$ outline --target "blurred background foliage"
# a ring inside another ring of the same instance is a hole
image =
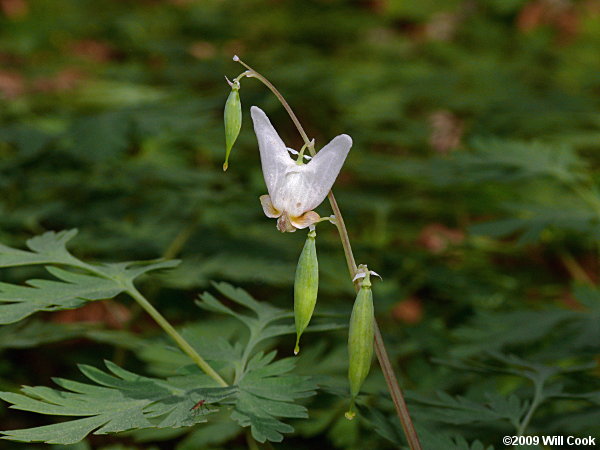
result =
[[[280,234],[262,212],[257,198],[266,192],[249,115],[250,105],[263,107],[290,148],[300,148],[301,140],[278,101],[255,80],[242,79],[243,126],[226,174],[221,171],[224,154],[222,109],[229,90],[223,76],[235,77],[244,69],[230,60],[235,53],[273,82],[287,99],[319,148],[338,133],[349,133],[355,142],[335,188],[358,259],[384,276],[375,286],[376,313],[419,428],[444,432],[427,438],[428,448],[474,448],[502,447],[500,439],[523,420],[539,387],[544,394],[526,433],[599,435],[600,373],[594,366],[600,349],[600,295],[598,291],[600,220],[600,2],[596,0],[447,0],[437,1],[359,0],[0,0],[0,242],[13,247],[46,230],[80,229],[72,249],[82,260],[107,261],[176,257],[184,260],[179,268],[147,280],[141,288],[176,325],[197,321],[216,334],[228,328],[194,306],[194,299],[216,279],[243,287],[258,299],[291,309],[293,274],[305,233]],[[101,333],[103,329],[150,337],[158,330],[127,301],[92,304],[79,310],[37,316],[25,325],[0,330],[0,385],[9,391],[21,384],[48,384],[51,376],[76,375],[75,362],[99,365],[98,355],[136,368],[144,361],[120,347],[125,341]],[[342,418],[346,400],[320,394],[309,406],[311,419],[295,423],[298,433],[284,442],[289,447],[389,448],[403,441],[378,368],[366,383],[363,419],[351,423]],[[317,243],[321,270],[319,309],[349,312],[353,291],[334,228],[321,225]],[[96,437],[76,448],[236,448],[245,441],[214,429],[185,442],[180,435],[129,437]],[[307,354],[298,371],[345,377],[345,332],[306,335]],[[2,430],[48,423],[36,416],[0,409]],[[32,273],[24,270],[3,270],[0,280],[21,281]],[[280,355],[290,355],[293,341],[279,341]]]

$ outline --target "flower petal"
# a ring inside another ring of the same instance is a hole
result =
[[[293,226],[299,229],[302,229],[308,227],[313,224],[320,220],[320,216],[314,211],[308,211],[302,215],[298,217],[290,217],[290,221]]]
[[[292,225],[286,213],[283,213],[279,218],[277,222],[277,227],[279,231],[284,232],[295,232],[296,228]]]
[[[280,217],[282,213],[275,208],[272,203],[269,195],[263,195],[259,197],[259,198],[261,205],[266,216],[270,218],[276,218]]]
[[[251,106],[251,114],[258,142],[264,179],[270,196],[274,199],[277,186],[282,184],[285,177],[286,171],[296,165],[295,161],[288,155],[287,148],[279,136],[266,115],[259,107]]]
[[[306,210],[311,210],[317,207],[324,199],[330,190],[349,152],[352,145],[352,139],[347,135],[343,134],[336,137],[328,144],[320,150],[306,166],[304,176],[306,185],[310,186],[310,194],[303,206]]]

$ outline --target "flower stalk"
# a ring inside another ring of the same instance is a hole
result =
[[[374,335],[375,351],[393,402],[411,450],[421,450],[421,446],[402,393],[395,374],[380,331],[376,321],[374,321]],[[270,81],[246,64],[237,55],[232,58],[248,70],[242,75],[258,79],[276,96],[289,115],[302,138],[311,156],[315,157],[314,141],[310,140],[292,109],[283,96]],[[354,280],[358,270],[345,224],[333,192],[329,191],[328,196],[335,218],[335,224],[338,230],[345,256],[351,280]],[[360,290],[360,279],[353,282],[356,292]]]

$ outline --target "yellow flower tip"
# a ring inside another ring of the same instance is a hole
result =
[[[263,195],[259,197],[259,198],[263,211],[267,217],[272,218],[278,218],[283,214],[275,208],[272,203],[269,195]]]
[[[290,222],[295,228],[299,229],[303,229],[308,227],[312,225],[320,220],[320,216],[314,211],[308,211],[300,216],[294,217],[290,217]]]
[[[228,167],[228,163],[227,161],[223,163],[223,170],[224,172],[227,171]]]

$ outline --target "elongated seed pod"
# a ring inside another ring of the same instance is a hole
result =
[[[370,370],[373,356],[374,334],[374,313],[373,298],[369,276],[368,272],[362,282],[354,304],[350,320],[348,341],[349,367],[348,373],[351,397],[351,404],[350,409],[346,414],[347,418],[352,419],[355,414],[353,410],[354,405],[354,401],[359,392],[362,385]]]
[[[225,161],[223,165],[223,170],[226,171],[228,167],[228,161],[231,150],[240,132],[242,119],[241,104],[239,93],[240,86],[238,81],[234,80],[231,84],[232,89],[228,97],[225,105],[224,114],[226,152]]]
[[[294,293],[294,311],[297,336],[294,354],[298,354],[299,350],[299,341],[302,334],[308,325],[312,316],[316,303],[318,291],[318,262],[316,250],[316,231],[312,228],[308,234],[307,238],[299,258],[295,276]]]

